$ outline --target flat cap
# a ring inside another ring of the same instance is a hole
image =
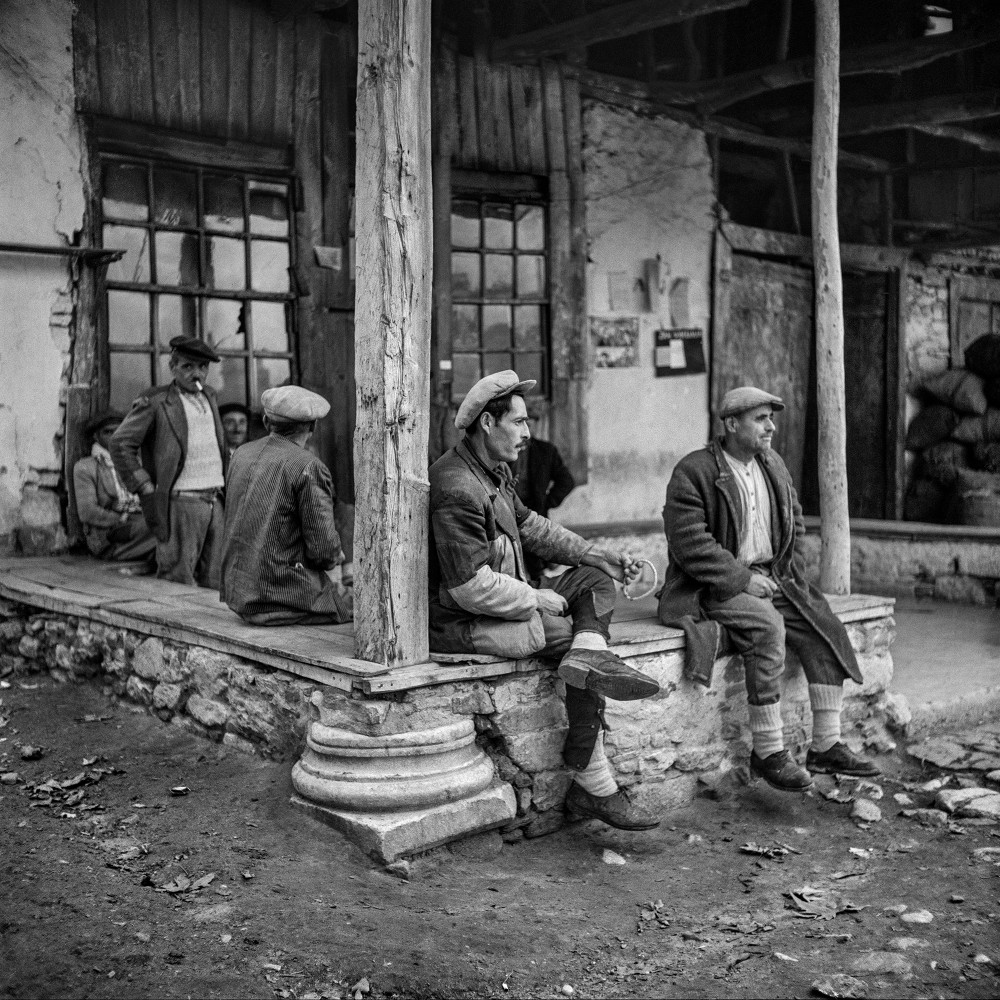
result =
[[[265,390],[261,396],[261,404],[265,415],[274,420],[284,422],[308,422],[325,417],[330,409],[330,403],[321,395],[298,386],[286,385]]]
[[[124,414],[117,410],[113,409],[106,409],[94,415],[85,425],[85,430],[87,434],[94,434],[103,427],[109,424],[120,424],[124,419]]]
[[[202,361],[217,362],[221,360],[219,355],[204,341],[196,337],[184,336],[176,336],[169,341],[169,345],[172,350],[182,355]]]
[[[753,386],[745,386],[732,389],[725,394],[719,412],[720,418],[724,419],[729,416],[737,415],[761,405],[770,405],[774,411],[780,411],[784,409],[784,402],[778,397]]]
[[[457,429],[464,430],[473,424],[489,402],[518,391],[525,392],[536,385],[536,379],[521,380],[513,370],[506,370],[485,377],[475,384],[469,391],[462,402],[455,417],[455,425]]]

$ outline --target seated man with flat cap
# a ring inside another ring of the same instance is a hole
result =
[[[435,652],[494,654],[514,659],[537,655],[559,657],[558,675],[564,682],[569,727],[563,758],[575,777],[565,803],[570,818],[596,818],[621,829],[650,829],[660,820],[631,801],[618,787],[603,749],[603,699],[634,700],[657,694],[658,683],[630,667],[608,649],[609,627],[616,601],[615,581],[634,580],[639,569],[625,553],[601,548],[525,507],[516,493],[508,465],[531,438],[524,393],[536,384],[508,370],[486,377],[473,386],[459,408],[454,424],[466,437],[430,468],[430,648]],[[525,553],[573,567],[538,590],[530,584],[525,569]]]
[[[221,573],[221,598],[244,620],[253,625],[337,624],[351,620],[350,601],[337,590],[327,575],[343,558],[339,534],[335,522],[335,493],[329,468],[306,447],[318,420],[326,416],[331,406],[322,396],[300,387],[288,385],[266,390],[260,397],[268,436],[240,447],[235,453],[227,477],[227,503]]]
[[[77,513],[89,552],[98,558],[113,561],[143,560],[152,555],[157,542],[146,524],[137,496],[126,489],[114,467],[108,447],[113,433],[123,420],[123,414],[108,409],[90,420],[86,426],[86,432],[92,439],[91,455],[78,459],[73,468],[74,495]]]
[[[880,770],[841,741],[842,687],[847,676],[861,684],[862,678],[847,632],[818,589],[807,582],[800,544],[804,534],[802,513],[789,471],[771,447],[775,414],[785,408],[781,398],[748,385],[728,391],[721,404],[723,435],[678,462],[668,486],[663,514],[669,555],[664,587],[660,594],[659,617],[662,624],[684,628],[687,639],[685,675],[708,686],[723,630],[744,661],[752,743],[751,772],[781,791],[805,791],[814,783],[810,772],[873,776]],[[803,769],[784,747],[780,700],[786,645],[800,658],[808,684],[813,717],[811,746]]]
[[[138,494],[146,522],[156,537],[157,577],[175,582],[217,589],[223,510],[224,471],[226,463],[224,436],[214,391],[205,384],[210,364],[221,359],[210,346],[198,338],[181,336],[170,340],[171,384],[149,388],[134,401],[129,412],[110,440],[110,450],[115,467],[126,487]]]

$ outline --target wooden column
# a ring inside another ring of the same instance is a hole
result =
[[[428,443],[432,257],[430,4],[401,0],[359,0],[356,193],[356,344],[357,422],[354,445],[357,516],[356,524],[355,613],[357,657],[390,665],[414,664],[428,658],[427,569],[428,531],[427,447]]]
[[[816,23],[814,105],[812,147],[812,212],[815,279],[815,306],[818,420],[818,459],[821,529],[820,587],[828,594],[850,593],[850,536],[847,486],[843,301],[837,203],[837,172],[839,109],[839,65],[840,53],[839,0],[815,0]]]

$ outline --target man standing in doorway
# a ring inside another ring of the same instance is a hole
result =
[[[781,791],[804,791],[812,785],[812,772],[874,777],[880,770],[841,741],[842,689],[846,676],[861,684],[862,677],[846,631],[818,589],[806,581],[802,555],[798,547],[804,533],[802,513],[789,472],[780,457],[771,448],[775,414],[785,408],[781,399],[749,385],[729,391],[720,409],[724,435],[681,460],[670,479],[663,512],[669,557],[664,587],[660,594],[659,617],[662,624],[684,627],[688,637],[685,673],[709,683],[717,641],[700,645],[707,664],[692,664],[699,621],[723,627],[744,660],[752,740],[751,771]],[[812,740],[803,769],[784,747],[780,699],[786,644],[798,654],[806,676],[813,715]]]
[[[214,391],[205,384],[210,364],[220,360],[218,353],[199,338],[179,336],[171,340],[170,370],[174,379],[168,385],[149,388],[134,401],[129,412],[111,439],[110,449],[114,464],[126,487],[138,494],[146,522],[156,537],[157,577],[175,582],[218,589],[223,519],[223,498],[225,458],[224,436]]]
[[[516,494],[509,467],[530,438],[524,393],[535,385],[534,380],[520,380],[514,371],[504,371],[484,378],[472,387],[460,406],[454,423],[466,436],[430,468],[430,648],[437,652],[471,652],[521,658],[537,654],[559,658],[558,675],[565,682],[568,729],[563,759],[575,775],[565,803],[570,818],[596,818],[620,829],[641,830],[658,826],[659,819],[635,803],[618,786],[603,749],[603,699],[634,700],[653,696],[660,689],[654,680],[632,668],[608,649],[609,628],[616,601],[615,581],[631,581],[639,570],[626,553],[600,548],[525,507]],[[524,552],[574,567],[537,590],[527,579]]]

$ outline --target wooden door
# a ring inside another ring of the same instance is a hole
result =
[[[1000,334],[1000,280],[962,276],[951,278],[949,290],[950,310],[950,344],[951,364],[953,368],[964,367],[964,352],[973,341],[986,334]]]
[[[745,254],[733,253],[729,291],[729,310],[713,352],[713,410],[717,414],[724,392],[739,385],[754,385],[781,397],[787,406],[777,419],[773,445],[788,467],[797,488],[801,491],[806,437],[806,421],[813,332],[813,283],[811,271],[801,266],[767,261]]]

